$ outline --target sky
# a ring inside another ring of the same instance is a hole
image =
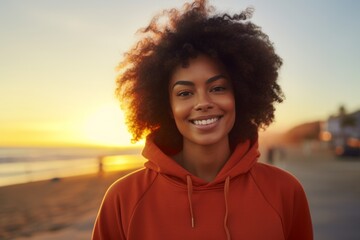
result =
[[[124,118],[114,94],[116,73],[115,69],[124,54],[138,39],[137,30],[146,26],[154,15],[165,9],[182,6],[186,1],[174,0],[134,0],[130,1],[120,0],[74,0],[70,1],[50,0],[0,0],[0,146],[90,145],[119,146],[130,144],[130,135],[126,130]],[[285,102],[277,105],[275,123],[268,128],[268,132],[284,132],[299,124],[319,120],[326,120],[330,115],[336,114],[340,105],[344,105],[349,112],[360,110],[360,14],[360,1],[352,0],[299,0],[295,1],[281,0],[214,0],[209,2],[220,12],[237,13],[249,6],[256,8],[252,20],[261,27],[274,44],[276,51],[282,58],[284,63],[280,72],[279,82],[286,96]]]

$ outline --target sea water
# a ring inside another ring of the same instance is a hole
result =
[[[5,148],[0,148],[0,186],[3,186],[42,180],[59,178],[78,175],[96,173],[100,170],[107,171],[122,170],[141,167],[145,161],[140,155],[140,148],[134,148],[109,149],[105,148],[35,148],[25,147],[21,148],[17,147]]]

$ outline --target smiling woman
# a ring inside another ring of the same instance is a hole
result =
[[[267,35],[257,26],[250,21],[253,10],[249,9],[233,15],[216,13],[214,7],[207,4],[207,0],[197,0],[184,5],[182,10],[174,9],[164,10],[161,15],[155,16],[148,26],[142,30],[143,36],[126,54],[119,66],[120,73],[117,79],[117,94],[126,112],[129,128],[135,141],[146,135],[146,143],[142,151],[143,156],[147,159],[143,168],[130,174],[111,185],[104,198],[97,217],[93,232],[92,240],[120,239],[124,240],[147,239],[225,239],[229,240],[240,239],[254,240],[267,239],[298,240],[312,240],[312,226],[307,200],[301,185],[292,175],[275,167],[258,162],[258,131],[274,121],[275,104],[283,101],[282,91],[277,82],[278,72],[282,62]]]
[[[84,137],[84,141],[86,141],[92,144],[106,146],[127,146],[131,145],[131,135],[127,130],[125,124],[124,116],[122,112],[119,108],[115,103],[108,103],[100,106],[86,118],[82,128],[82,133]]]

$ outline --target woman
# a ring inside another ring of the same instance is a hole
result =
[[[143,30],[144,36],[126,56],[120,67],[117,93],[127,112],[127,122],[135,141],[147,134],[146,144],[142,154],[147,160],[145,167],[115,182],[106,193],[94,227],[93,239],[176,239],[240,239],[253,240],[268,239],[305,240],[312,239],[312,226],[306,197],[300,184],[292,175],[269,165],[258,163],[258,129],[269,125],[274,119],[274,103],[283,101],[283,94],[276,81],[282,61],[275,53],[273,47],[266,34],[248,20],[252,13],[252,9],[248,9],[240,14],[232,16],[227,14],[215,15],[213,7],[208,7],[205,0],[200,0],[184,6],[182,11],[173,9],[155,17],[148,27]]]

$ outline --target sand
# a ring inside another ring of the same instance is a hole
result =
[[[100,175],[95,174],[36,182],[0,187],[0,239],[69,239],[90,239],[92,229],[95,218],[106,190],[115,180],[135,169],[126,171],[107,173]]]

